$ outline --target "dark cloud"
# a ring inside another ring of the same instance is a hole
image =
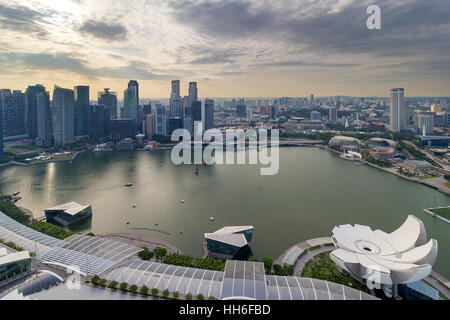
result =
[[[184,24],[211,37],[217,41],[224,40],[236,41],[241,39],[250,40],[255,39],[280,40],[291,46],[301,46],[312,52],[326,55],[340,53],[370,54],[389,57],[393,56],[431,54],[450,51],[450,6],[447,0],[435,0],[431,2],[420,0],[397,1],[379,0],[376,4],[380,6],[382,11],[382,30],[368,30],[366,26],[367,14],[366,9],[374,1],[355,1],[337,11],[331,11],[332,0],[320,10],[310,10],[314,14],[307,14],[310,4],[300,0],[290,0],[288,4],[297,3],[300,12],[296,17],[289,8],[283,11],[282,7],[258,6],[248,0],[232,1],[221,0],[213,2],[208,1],[178,0],[169,3],[174,21]]]
[[[337,63],[315,62],[309,62],[297,60],[293,61],[286,61],[274,62],[257,64],[256,66],[261,67],[290,67],[295,66],[316,67],[330,67],[334,68],[347,67],[357,67],[362,65],[358,63]]]
[[[126,27],[119,23],[107,23],[100,21],[90,19],[84,22],[79,31],[82,33],[91,35],[97,38],[105,40],[109,40],[118,41],[127,39],[128,33]]]
[[[44,27],[42,25],[45,15],[39,12],[23,6],[6,6],[0,3],[0,27],[4,30],[20,32],[34,35],[40,38],[45,38],[48,34]]]
[[[21,53],[7,53],[0,55],[0,67],[3,69],[9,65],[14,64],[30,70],[40,70],[63,71],[75,73],[90,78],[96,78],[100,77],[107,78],[124,79],[135,78],[139,80],[169,80],[173,78],[173,75],[153,72],[147,63],[140,61],[129,61],[127,66],[119,67],[92,68],[88,66],[86,61],[77,57],[73,54],[61,53],[51,54],[39,53],[35,54]]]

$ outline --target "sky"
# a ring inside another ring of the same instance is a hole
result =
[[[166,0],[0,0],[0,88],[21,89],[33,84],[44,84],[51,92],[55,84],[68,88],[78,85],[91,85],[91,99],[96,98],[96,92],[108,88],[117,92],[120,100],[130,78],[139,80],[141,98],[162,98],[170,96],[170,80],[178,79],[182,81],[182,95],[187,95],[189,81],[198,81],[199,97],[233,97],[322,96],[348,95],[353,96],[388,96],[390,87],[404,87],[406,96],[450,96],[450,0],[371,0]],[[369,30],[365,24],[368,18],[367,7],[376,3],[381,9],[381,30]]]

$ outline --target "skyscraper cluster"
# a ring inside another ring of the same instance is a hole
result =
[[[75,86],[73,90],[59,87],[55,85],[52,96],[43,85],[29,86],[25,91],[5,89],[0,89],[0,154],[3,149],[3,138],[18,139],[29,139],[30,142],[43,147],[62,146],[70,144],[80,140],[100,141],[105,139],[118,140],[126,138],[133,138],[137,132],[142,132],[150,138],[155,134],[162,135],[169,135],[177,129],[185,128],[192,132],[195,124],[201,123],[203,132],[214,127],[214,100],[206,99],[203,104],[198,98],[198,90],[196,81],[189,83],[188,96],[181,97],[180,80],[172,81],[168,110],[163,104],[155,103],[153,109],[151,103],[140,107],[139,86],[137,80],[131,80],[124,92],[123,108],[118,109],[118,103],[117,94],[106,87],[103,92],[99,92],[97,104],[91,104],[89,86]]]

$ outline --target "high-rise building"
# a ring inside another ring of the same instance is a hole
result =
[[[170,117],[168,123],[169,123],[168,128],[168,135],[172,135],[173,132],[178,129],[182,129],[184,124],[183,123],[183,118],[177,117]]]
[[[193,82],[189,83],[189,107],[192,107],[192,104],[196,101],[198,101],[198,91],[197,84],[196,82]]]
[[[432,113],[422,113],[418,115],[418,128],[420,132],[423,136],[428,136],[433,135],[434,131],[434,114]]]
[[[333,122],[337,121],[337,108],[335,107],[331,107],[329,110],[329,121]]]
[[[174,80],[173,79],[172,84],[171,98],[180,98],[180,80]]]
[[[316,111],[312,111],[311,113],[310,120],[313,121],[321,121],[321,112]]]
[[[167,122],[166,111],[165,107],[158,103],[155,107],[155,133],[159,135],[167,135]]]
[[[204,131],[214,128],[214,100],[210,99],[205,99],[202,112],[203,126]]]
[[[2,156],[3,152],[3,103],[1,99],[0,100],[0,156]]]
[[[105,88],[103,92],[98,93],[98,105],[103,105],[109,108],[110,109],[111,117],[112,118],[114,119],[118,117],[117,97],[117,93],[108,91],[110,90],[109,88]]]
[[[85,136],[89,135],[90,109],[90,103],[89,86],[74,86],[75,112],[75,136]]]
[[[50,147],[52,144],[52,117],[50,103],[50,96],[49,92],[44,92],[37,95],[37,113],[38,131],[38,135],[36,139],[36,145],[44,147]]]
[[[433,112],[438,113],[443,111],[442,106],[439,104],[432,104],[430,107],[430,111]]]
[[[108,135],[108,128],[109,120],[111,120],[111,112],[108,106],[101,105],[92,105],[90,112],[91,112],[90,119],[90,140],[97,142],[107,137]]]
[[[183,101],[184,100],[179,97],[175,97],[173,96],[169,101],[170,118],[171,117],[176,117],[183,118],[184,116],[184,112]]]
[[[25,121],[25,94],[18,90],[12,92],[8,89],[4,89],[0,91],[0,98],[3,104],[3,137],[11,137],[18,136],[26,134]]]
[[[51,106],[52,116],[53,133],[55,146],[61,146],[69,144],[75,142],[74,125],[74,91],[69,89],[65,89],[55,85],[54,89],[52,102]]]
[[[128,85],[128,87],[124,92],[124,100],[123,117],[127,119],[133,119],[138,122],[139,108],[139,86],[137,81],[133,80],[131,80]]]
[[[270,119],[272,120],[276,120],[277,118],[277,107],[275,106],[271,106],[270,109]]]
[[[193,121],[195,122],[202,121],[202,105],[201,101],[193,101],[192,104],[192,111]]]
[[[25,93],[25,122],[26,132],[29,136],[30,139],[35,139],[38,134],[37,129],[38,131],[37,116],[37,95],[40,93],[45,93],[45,86],[38,84],[37,85],[28,87]]]
[[[155,119],[153,114],[147,114],[146,116],[145,127],[145,131],[144,129],[145,134],[148,138],[152,138],[155,133]]]
[[[391,90],[390,113],[390,130],[393,132],[400,132],[406,128],[407,120],[407,113],[406,106],[404,98],[404,88],[395,88]]]
[[[143,105],[143,110],[144,122],[145,120],[147,115],[152,114],[152,104],[151,103]]]
[[[236,112],[237,118],[244,119],[246,118],[246,112],[247,108],[246,105],[243,105],[241,104],[236,106]]]

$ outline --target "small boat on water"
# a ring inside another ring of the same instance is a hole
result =
[[[133,204],[132,207],[135,208],[138,206],[135,204]]]
[[[17,196],[21,193],[20,192],[16,192],[11,195],[15,197]]]
[[[134,185],[132,183],[128,183],[124,185],[127,187],[131,187]]]
[[[199,170],[197,167],[195,170],[195,174],[198,175],[199,174]]]
[[[209,219],[211,222],[216,220],[215,219],[214,217],[210,217],[210,219]]]

